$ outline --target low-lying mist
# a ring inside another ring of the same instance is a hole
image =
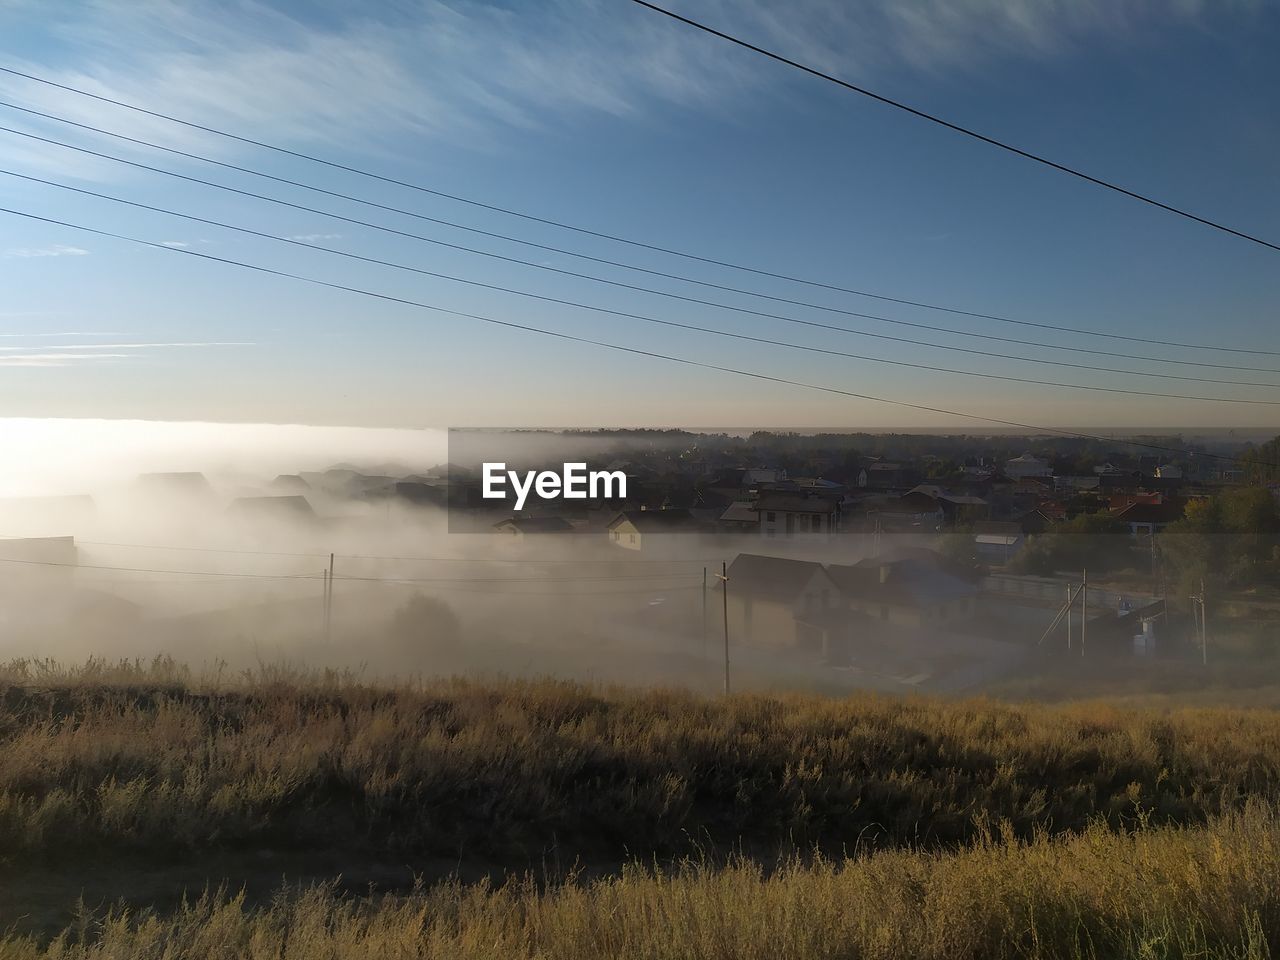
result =
[[[562,533],[492,525],[504,515],[480,512],[460,526],[446,507],[463,480],[444,431],[152,422],[0,420],[6,468],[0,483],[0,658],[104,659],[169,657],[200,670],[252,669],[281,662],[298,669],[352,668],[368,679],[402,679],[432,675],[555,676],[585,681],[680,685],[706,692],[734,689],[975,693],[1030,697],[1155,694],[1205,697],[1261,682],[1258,666],[1273,657],[1273,609],[1255,606],[1233,625],[1215,617],[1212,657],[1202,654],[1193,601],[1128,534],[1105,540],[1120,559],[1110,580],[1095,579],[1088,594],[1089,644],[1063,603],[1078,586],[1067,576],[975,562],[973,533],[919,522],[891,533],[867,514],[834,536],[777,535],[723,505],[743,495],[723,488],[724,464],[753,465],[737,440],[715,447],[658,434],[624,440],[573,434],[514,434],[507,460],[531,464],[581,457],[651,479],[627,513],[684,514],[690,524],[671,534],[615,531],[616,504],[565,512]],[[1054,550],[1028,549],[1025,556],[1049,568],[1065,555],[1076,568],[1108,552],[1059,539]],[[1276,691],[1267,687],[1256,699],[1270,704]],[[729,567],[728,598],[719,574]]]

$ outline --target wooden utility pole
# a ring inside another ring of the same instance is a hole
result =
[[[329,576],[327,568],[322,568],[322,635],[327,640],[329,629],[328,619],[329,617]]]
[[[718,576],[722,584],[723,635],[724,643],[724,678],[723,689],[726,696],[730,693],[729,629],[728,622],[728,602],[727,595],[729,579],[727,575],[727,561],[722,561],[722,574]]]
[[[1067,650],[1070,651],[1072,647],[1073,624],[1072,617],[1072,608],[1074,605],[1074,594],[1071,583],[1066,584],[1067,604],[1066,620],[1067,632]]]
[[[1200,593],[1189,598],[1192,602],[1193,624],[1201,648],[1202,658],[1202,665],[1207,666],[1207,613],[1205,601],[1205,585],[1202,577],[1200,583]]]
[[[1087,590],[1087,569],[1082,571],[1082,582],[1081,591],[1082,605],[1081,628],[1081,656],[1085,656],[1086,630],[1088,617],[1087,606],[1088,599]]]
[[[702,659],[705,665],[707,658],[708,632],[708,608],[707,604],[708,570],[704,565],[702,577]]]
[[[324,624],[325,628],[325,643],[330,644],[332,637],[332,610],[334,565],[335,555],[331,553],[329,559],[329,564],[326,573],[325,608]]]

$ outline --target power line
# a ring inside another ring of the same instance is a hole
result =
[[[559,558],[550,559],[530,558],[395,556],[349,554],[336,553],[337,559],[363,561],[500,563],[529,565],[552,564],[570,564],[584,566],[646,564],[702,564],[708,561],[700,559],[619,559],[597,558],[579,560]],[[76,544],[122,548],[201,552],[237,555],[255,555],[306,558],[325,558],[329,553],[299,553],[168,545],[138,544],[81,540],[77,539]]]
[[[668,586],[654,585],[641,589],[541,590],[536,592],[513,590],[474,589],[474,585],[460,581],[458,585],[449,587],[449,594],[468,593],[490,596],[542,598],[594,598],[608,596],[649,596],[701,589],[701,585]],[[98,586],[146,586],[183,587],[216,585],[221,586],[245,586],[237,579],[220,579],[177,581],[167,580],[144,580],[113,578],[98,580],[77,578],[77,586],[89,585]],[[411,586],[427,589],[433,589],[419,584],[388,580],[380,582],[390,586]]]
[[[707,558],[663,559],[635,558],[616,559],[602,558],[580,559],[549,558],[447,557],[373,555],[335,553],[337,559],[365,561],[501,563],[534,565],[543,564],[568,564],[598,566],[604,564],[618,565],[639,564],[703,564],[709,562]],[[208,547],[189,545],[147,544],[95,541],[73,538],[76,545],[189,552],[310,559],[322,559],[329,556],[332,551],[302,552],[276,551]],[[30,539],[19,535],[0,534],[0,539],[17,540]]]
[[[1035,432],[1088,440],[1109,444],[1120,443],[1129,446],[1175,453],[1181,456],[1197,456],[1183,449],[1139,440],[1112,438],[958,411],[867,394],[661,353],[534,326],[450,309],[364,289],[289,273],[271,268],[182,248],[178,248],[0,207],[0,212],[42,222],[58,225],[178,254],[188,255],[265,274],[356,294],[383,301],[482,322],[501,327],[679,364],[695,368],[713,370],[766,382],[798,387],[835,395],[1029,430]],[[1201,458],[1236,463],[1239,458],[1203,453]],[[1280,463],[1261,463],[1257,465],[1280,467]]]
[[[513,577],[463,577],[451,578],[335,576],[335,581],[362,582],[419,583],[508,583],[577,582],[660,580],[690,579],[693,574],[645,574],[622,576]],[[225,573],[216,571],[169,570],[154,568],[141,568],[0,557],[0,562],[38,566],[122,572],[239,579],[292,580],[321,580],[323,576],[316,574],[291,574]]]
[[[642,315],[459,277],[378,258],[353,253],[294,237],[277,235],[124,198],[6,169],[0,168],[2,174],[67,191],[165,215],[364,262],[561,305],[656,323],[666,322]],[[1012,355],[869,332],[782,315],[763,312],[626,284],[617,284],[623,287],[744,314],[863,337],[1006,360],[1153,378],[1224,385],[1278,388],[1280,384],[1264,382],[1229,380],[1161,373]],[[499,256],[496,258],[558,272],[565,272],[541,265]],[[571,276],[588,278],[611,285],[614,281],[568,272]],[[246,195],[290,206],[287,202],[254,194]],[[242,193],[237,189],[214,184],[235,193]],[[872,359],[850,354],[840,354],[861,359]]]
[[[967,317],[1048,330],[1161,346],[1242,354],[1280,355],[1280,351],[1267,351],[1146,338],[1016,319],[866,291],[765,270],[609,234],[459,196],[221,130],[154,111],[0,65],[3,72],[147,115],[272,151],[397,186],[517,218],[679,258],[820,289]],[[12,104],[0,103],[9,107],[127,141],[329,195],[469,231],[572,256],[694,283],[706,282],[582,254],[482,230],[371,201],[145,141]],[[909,324],[964,336],[1005,339],[921,324]],[[760,297],[769,296],[726,286],[727,290]],[[820,305],[769,297],[821,309],[835,310]],[[1049,344],[1037,344],[1050,349],[1077,350]],[[1150,357],[1161,362],[1182,363],[1189,362]],[[907,323],[876,317],[867,317],[888,322]],[[1100,353],[1104,351],[1082,350],[1077,352]]]
[[[638,314],[459,277],[378,258],[368,257],[287,237],[283,237],[194,216],[7,171],[1,170],[5,174],[173,216],[360,261],[522,297],[674,328],[789,349],[882,364],[976,378],[1115,394],[1216,403],[1280,406],[1280,401],[1231,397],[1208,397],[1072,383],[973,371],[865,355],[744,334]],[[1019,357],[925,343],[909,339],[858,331],[777,315],[757,314],[788,322],[842,331],[868,337],[1025,362],[1068,366],[1134,375],[1243,386],[1276,387],[1276,384],[1191,378]],[[175,248],[54,220],[48,222],[165,249]],[[3,210],[21,216],[31,216],[17,211]]]
[[[953,131],[1021,157],[1184,218],[1279,252],[1280,245],[1216,222],[1031,152],[916,108],[791,59],[644,0],[632,0],[642,7],[796,69]]]

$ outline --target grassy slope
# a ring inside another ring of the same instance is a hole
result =
[[[885,851],[842,862],[796,865],[767,874],[747,862],[715,870],[692,865],[665,873],[632,868],[618,877],[542,890],[527,881],[501,886],[446,884],[383,900],[338,897],[325,885],[286,892],[269,905],[250,909],[240,897],[210,894],[165,918],[119,912],[78,924],[50,945],[15,936],[0,943],[0,959],[153,957],[179,960],[247,958],[352,960],[371,956],[448,958],[452,960],[730,958],[745,960],[853,960],[999,960],[1003,958],[1245,958],[1263,960],[1280,944],[1280,820],[1259,806],[1201,828],[1157,828],[1120,834],[1098,825],[1079,835],[1026,841],[987,837],[958,852]]]
[[[152,887],[182,860],[214,864],[235,856],[324,851],[329,859],[300,874],[323,877],[347,860],[377,860],[432,874],[441,862],[503,864],[521,870],[556,859],[613,863],[703,851],[705,865],[657,877],[640,872],[548,889],[459,884],[389,900],[345,899],[320,886],[264,906],[212,898],[165,919],[121,919],[84,926],[88,940],[65,955],[160,956],[159,942],[183,945],[174,957],[235,954],[353,957],[437,944],[423,956],[669,957],[994,956],[1070,956],[1136,956],[1141,938],[1160,940],[1145,956],[1196,956],[1193,946],[1261,951],[1262,938],[1280,938],[1280,911],[1271,890],[1280,874],[1280,824],[1264,805],[1280,784],[1280,716],[1261,711],[1119,709],[1093,704],[1052,707],[887,698],[736,697],[724,702],[674,692],[601,691],[555,682],[491,684],[448,682],[395,690],[358,685],[338,676],[278,676],[195,682],[170,664],[66,671],[22,662],[0,668],[0,882],[15,889],[59,861],[77,875],[92,860],[148,870]],[[822,847],[835,859],[763,875],[753,866],[713,867],[734,846],[768,858],[789,843],[802,850]],[[11,938],[0,954],[40,956],[37,944]],[[196,951],[203,938],[225,952]]]

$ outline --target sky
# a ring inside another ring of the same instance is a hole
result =
[[[1280,254],[1030,163],[699,33],[625,0],[341,3],[0,0],[0,66],[425,188],[400,186],[134,112],[6,73],[0,80],[0,207],[150,241],[159,249],[0,212],[0,417],[137,419],[385,427],[661,425],[981,426],[981,417],[1048,426],[1269,426],[1280,422]],[[669,0],[672,9],[894,98],[1270,241],[1280,242],[1279,4],[1255,0],[795,0]],[[389,297],[848,393],[851,397],[548,336],[384,299]],[[390,207],[369,206],[46,120],[16,106]],[[396,269],[72,192],[69,186],[438,275]],[[71,150],[24,133],[337,214],[346,222]],[[829,286],[802,285],[560,228],[533,217]],[[781,303],[582,259],[573,253],[795,301]],[[1024,321],[1016,324],[855,296],[834,286]],[[1044,381],[1166,394],[1276,401],[1247,404],[1086,391]],[[375,298],[233,266],[227,259],[377,293]],[[1112,368],[1106,372],[956,351],[960,348]],[[781,342],[767,344],[655,324],[639,316]],[[1026,325],[1042,324],[1142,338],[1142,343]],[[708,306],[618,286],[617,282],[720,303]],[[1023,379],[1019,383],[913,367],[907,363]],[[1251,352],[1170,347],[1170,340]]]

